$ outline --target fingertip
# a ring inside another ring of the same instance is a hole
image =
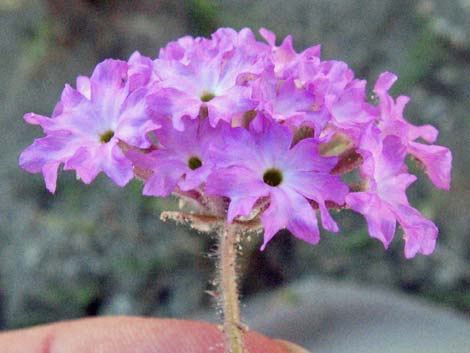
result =
[[[168,319],[159,319],[128,317],[100,317],[102,318],[84,319],[41,326],[33,328],[8,332],[0,335],[0,347],[8,353],[98,353],[106,352],[123,353],[139,353],[143,352],[154,353],[224,353],[222,331],[215,325],[199,321]],[[248,331],[244,336],[247,353],[303,353],[308,352],[297,346],[287,342],[271,339],[256,332]]]

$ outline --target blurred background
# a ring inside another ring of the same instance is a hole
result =
[[[214,247],[214,240],[208,235],[194,233],[184,227],[161,223],[159,211],[174,206],[174,200],[159,200],[140,196],[141,185],[136,181],[122,190],[102,176],[88,187],[76,181],[72,173],[61,173],[57,193],[52,195],[46,192],[41,175],[29,175],[18,167],[18,156],[41,132],[23,121],[21,116],[30,111],[49,116],[66,82],[74,83],[78,74],[90,75],[95,64],[108,57],[127,59],[134,50],[155,58],[161,46],[186,34],[209,36],[219,26],[250,27],[256,32],[260,27],[268,27],[281,38],[292,33],[297,51],[315,44],[322,44],[323,58],[345,60],[359,77],[374,82],[380,72],[392,71],[400,77],[392,92],[409,95],[412,99],[405,113],[413,124],[431,123],[440,130],[439,144],[450,147],[454,155],[452,188],[450,192],[435,190],[425,177],[410,188],[409,195],[413,205],[435,221],[440,229],[439,245],[432,256],[405,260],[399,234],[388,251],[367,235],[364,220],[346,211],[336,216],[342,229],[340,234],[323,234],[319,246],[309,246],[281,231],[264,252],[257,251],[261,239],[254,239],[244,251],[241,287],[244,301],[263,293],[314,277],[322,280],[347,281],[361,287],[381,288],[385,293],[405,293],[432,307],[444,307],[470,319],[470,223],[468,219],[470,194],[470,7],[469,0],[446,2],[435,0],[291,0],[231,1],[190,0],[184,1],[42,0],[0,0],[0,329],[8,329],[85,316],[112,314],[188,317],[211,309],[211,298],[206,292],[213,277],[213,262],[206,254]]]

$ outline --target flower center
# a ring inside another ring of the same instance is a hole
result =
[[[109,142],[113,137],[114,135],[114,131],[112,130],[108,130],[106,131],[100,135],[100,142],[104,144],[105,143]]]
[[[198,157],[194,156],[192,157],[190,157],[188,161],[188,165],[191,170],[195,170],[202,166],[202,162]]]
[[[263,176],[263,180],[266,184],[274,187],[278,186],[282,183],[283,177],[283,176],[280,170],[273,168],[271,169],[266,170]]]
[[[201,96],[200,98],[202,102],[208,102],[214,98],[216,96],[212,93],[207,91],[204,91]]]

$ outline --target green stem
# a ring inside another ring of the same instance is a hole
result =
[[[220,297],[222,301],[223,317],[223,328],[225,353],[244,353],[243,340],[243,329],[240,320],[240,310],[237,283],[237,270],[236,266],[237,248],[237,235],[236,226],[225,224],[220,233],[219,256],[219,285]]]

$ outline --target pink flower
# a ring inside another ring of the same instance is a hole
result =
[[[272,32],[262,27],[259,32],[263,38],[267,41],[270,47],[270,54],[271,60],[274,65],[274,71],[279,79],[285,79],[294,75],[299,77],[299,74],[306,66],[313,67],[320,62],[320,57],[321,49],[320,45],[315,46],[308,48],[300,54],[296,53],[293,46],[293,39],[291,35],[287,36],[283,41],[280,46],[276,46],[276,35]]]
[[[317,137],[327,124],[329,120],[329,114],[324,108],[320,107],[322,103],[322,97],[315,95],[313,86],[299,87],[296,83],[294,78],[289,78],[285,80],[279,80],[270,69],[263,76],[253,84],[253,96],[259,103],[257,110],[261,111],[270,116],[275,120],[293,127],[308,126],[313,128]]]
[[[434,251],[438,231],[437,227],[430,221],[422,216],[419,211],[410,206],[406,194],[407,187],[416,180],[415,176],[407,173],[404,161],[406,153],[406,147],[402,143],[399,137],[394,135],[388,135],[382,142],[379,128],[371,124],[364,133],[360,146],[360,151],[365,159],[361,170],[362,176],[366,181],[366,191],[350,193],[346,198],[346,203],[351,209],[364,215],[366,219],[370,235],[382,241],[385,247],[388,247],[394,236],[397,220],[404,230],[405,248],[405,256],[409,258],[414,257],[418,252],[427,255]]]
[[[225,146],[213,155],[218,169],[209,176],[205,190],[208,195],[216,195],[230,197],[230,203],[227,217],[230,224],[237,216],[248,216],[261,198],[269,198],[269,206],[263,213],[261,217],[264,228],[264,241],[262,250],[280,229],[286,228],[299,238],[311,243],[316,243],[320,240],[317,219],[310,201],[315,201],[320,209],[323,227],[331,231],[338,231],[338,226],[330,215],[325,204],[327,200],[342,204],[349,189],[338,177],[328,174],[337,162],[337,158],[324,158],[319,156],[317,144],[314,139],[305,139],[291,147],[293,136],[289,128],[266,120],[264,130],[260,132],[249,131],[241,128],[230,129],[225,136]]]
[[[265,67],[262,53],[258,52],[259,44],[255,41],[251,31],[243,30],[238,34],[232,30],[221,29],[213,35],[213,40],[198,38],[194,39],[186,38],[164,50],[162,57],[155,61],[155,71],[160,81],[154,88],[153,94],[149,98],[149,103],[156,116],[172,119],[176,129],[183,130],[181,120],[185,115],[195,119],[199,115],[209,118],[212,126],[216,126],[220,119],[230,123],[233,117],[253,109],[257,102],[251,99],[251,88],[248,82],[253,80]]]
[[[64,170],[75,170],[78,177],[86,183],[91,183],[101,170],[118,185],[123,186],[133,177],[133,168],[131,162],[127,160],[118,145],[120,140],[138,147],[145,148],[151,145],[146,136],[147,132],[157,127],[153,122],[147,119],[145,100],[146,89],[134,87],[132,93],[129,87],[134,78],[129,76],[130,66],[124,61],[108,59],[98,65],[90,78],[81,76],[77,79],[77,90],[67,84],[51,118],[33,113],[26,114],[24,118],[28,123],[41,126],[47,137],[36,139],[20,156],[20,165],[29,172],[36,173],[43,172],[48,191],[55,192],[58,167],[64,163]]]
[[[375,85],[374,91],[380,99],[378,107],[379,111],[380,127],[384,135],[393,134],[400,137],[408,152],[421,162],[424,167],[427,174],[435,186],[442,189],[450,189],[452,155],[449,149],[445,147],[437,145],[430,145],[417,142],[414,140],[420,138],[429,143],[435,143],[439,132],[431,125],[416,126],[411,124],[404,119],[403,114],[404,109],[409,100],[407,96],[400,96],[395,100],[387,93],[397,78],[394,74],[386,72],[381,74]]]
[[[183,191],[196,189],[205,183],[207,176],[213,171],[214,165],[210,157],[210,146],[217,143],[223,137],[221,132],[225,127],[221,124],[216,128],[212,128],[207,120],[201,121],[197,119],[182,119],[184,131],[179,131],[173,128],[171,121],[161,121],[162,127],[154,132],[159,144],[158,149],[147,154],[134,151],[129,151],[127,155],[135,165],[152,173],[145,181],[143,195],[163,197],[169,196],[177,187]]]
[[[319,210],[323,228],[338,232],[338,228],[327,207],[347,206],[365,216],[370,234],[388,247],[394,236],[398,222],[404,231],[406,257],[413,257],[416,253],[429,254],[434,250],[438,231],[435,225],[409,204],[405,190],[418,178],[407,171],[405,156],[410,153],[424,168],[431,181],[440,189],[450,188],[452,154],[446,147],[434,145],[439,131],[430,125],[414,126],[402,114],[409,97],[392,98],[388,92],[397,77],[385,71],[377,80],[374,90],[379,99],[378,105],[368,103],[366,95],[366,81],[357,79],[346,63],[332,60],[321,61],[319,46],[310,47],[298,54],[294,49],[292,36],[287,36],[278,47],[275,34],[265,29],[259,30],[266,42],[258,42],[250,29],[220,28],[209,38],[187,36],[170,43],[160,51],[157,59],[152,60],[135,51],[127,62],[109,59],[98,65],[90,78],[82,76],[77,78],[76,89],[66,86],[51,118],[31,113],[24,116],[27,122],[41,126],[46,136],[38,139],[20,155],[20,165],[32,173],[42,172],[49,190],[55,192],[58,169],[61,164],[65,170],[75,170],[79,178],[88,184],[102,171],[120,186],[125,185],[135,174],[145,179],[143,194],[164,197],[174,193],[193,199],[206,212],[221,217],[228,197],[227,221],[231,222],[261,221],[264,228],[263,249],[278,230],[286,228],[299,238],[315,244],[320,238],[315,209]],[[360,167],[359,182],[351,185],[351,190],[339,177]]]
[[[155,75],[153,61],[148,57],[143,56],[137,51],[130,56],[128,63],[128,75],[130,83],[129,84],[129,90],[133,91],[138,88],[141,87],[154,84],[157,80],[156,73]]]

